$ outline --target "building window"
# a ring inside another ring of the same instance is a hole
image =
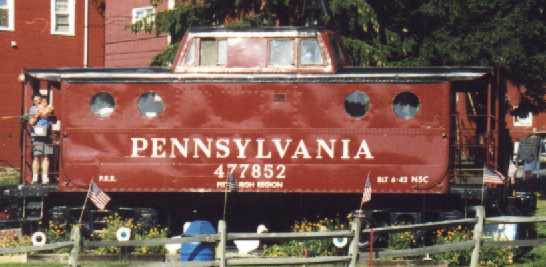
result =
[[[153,15],[155,14],[155,10],[153,6],[144,6],[146,7],[142,7],[134,8],[132,10],[132,24],[134,24],[142,20],[146,19],[145,23],[149,23],[153,21]]]
[[[14,29],[14,0],[0,0],[0,30],[8,30],[13,31]]]
[[[75,0],[51,0],[51,34],[68,35],[75,35]]]

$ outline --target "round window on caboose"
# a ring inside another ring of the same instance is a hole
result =
[[[345,103],[344,101],[345,110],[350,116],[355,118],[359,118],[363,116],[370,110],[371,104],[370,99],[366,93],[359,91],[354,91],[345,97]]]
[[[149,118],[154,118],[158,116],[164,109],[164,103],[161,96],[154,92],[148,92],[142,95],[141,95],[138,101],[138,108],[140,112],[144,117]]]
[[[108,117],[114,112],[115,104],[114,97],[113,99],[112,95],[106,92],[99,92],[92,97],[90,102],[90,106],[91,110],[96,116],[100,118],[104,118]]]
[[[418,97],[414,94],[410,92],[402,92],[395,97],[393,101],[393,110],[397,117],[407,120],[411,119],[415,117],[420,108],[420,102]]]

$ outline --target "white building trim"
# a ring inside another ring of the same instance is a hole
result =
[[[15,29],[15,18],[14,20],[15,14],[15,8],[14,1],[16,0],[7,0],[6,2],[8,10],[8,25],[6,26],[1,26],[0,24],[0,31],[14,31]]]
[[[75,0],[51,0],[50,10],[51,16],[51,34],[56,35],[75,36],[75,6],[76,8]],[[68,30],[64,31],[60,31],[56,29],[57,23],[57,16],[56,9],[55,9],[57,1],[67,1],[67,13],[64,14],[68,15],[68,23],[69,25]]]

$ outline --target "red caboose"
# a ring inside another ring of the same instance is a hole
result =
[[[57,184],[41,187],[50,206],[77,205],[92,180],[112,195],[112,207],[153,208],[176,217],[183,217],[197,210],[205,217],[219,217],[228,175],[235,178],[240,192],[232,196],[233,217],[242,219],[250,212],[260,221],[276,221],[279,213],[305,215],[318,213],[335,214],[357,208],[365,180],[370,177],[374,195],[370,207],[380,211],[382,220],[396,221],[392,211],[399,211],[416,221],[463,208],[463,201],[499,201],[493,195],[504,196],[510,183],[498,171],[499,121],[499,94],[490,69],[482,67],[358,68],[346,67],[334,33],[310,28],[278,28],[253,30],[195,29],[185,36],[172,69],[55,69],[26,71],[24,111],[30,107],[31,95],[46,91],[51,105],[55,107],[58,131],[55,135],[56,154],[50,171]],[[30,156],[30,137],[25,135],[22,148],[25,152],[22,169],[23,183],[31,183]],[[472,103],[471,113],[461,96]]]

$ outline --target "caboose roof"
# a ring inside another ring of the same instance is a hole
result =
[[[319,31],[326,31],[325,28],[317,27],[301,27],[289,26],[287,27],[279,27],[243,28],[210,27],[193,27],[188,30],[188,34],[200,37],[261,37],[259,36],[268,37],[307,37],[316,36]]]
[[[224,73],[173,73],[171,69],[163,68],[65,68],[43,69],[30,69],[25,71],[25,76],[33,78],[54,81],[83,82],[124,82],[128,83],[135,82],[171,82],[175,83],[192,82],[273,82],[295,82],[318,83],[355,83],[378,82],[425,82],[450,80],[472,80],[484,78],[491,72],[491,68],[478,66],[440,66],[436,67],[379,67],[347,68],[341,69],[336,73],[329,74],[267,73],[254,74]]]

